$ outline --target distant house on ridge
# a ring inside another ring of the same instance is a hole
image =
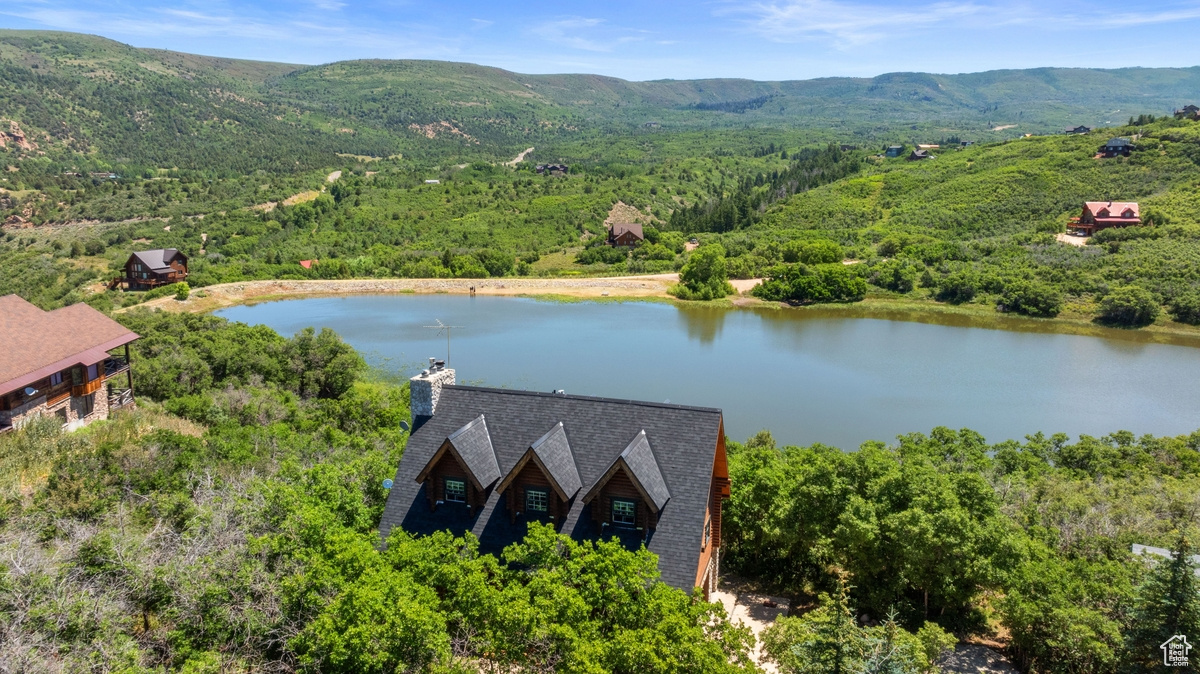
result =
[[[1092,130],[1091,128],[1086,126],[1081,125],[1076,127],[1066,129],[1064,134],[1071,135],[1084,135],[1089,134]]]
[[[904,146],[900,145],[891,145],[886,149],[885,153],[884,153],[886,157],[898,157],[903,153]]]
[[[1174,116],[1179,119],[1183,119],[1200,120],[1200,107],[1190,104],[1175,112]]]
[[[643,226],[639,223],[614,223],[609,228],[608,244],[614,246],[627,246],[632,247],[644,241]]]
[[[1072,227],[1089,236],[1100,230],[1115,227],[1124,227],[1141,225],[1139,204],[1135,202],[1109,202],[1086,202],[1080,216],[1072,219]]]
[[[1129,139],[1119,137],[1110,139],[1100,150],[1100,156],[1104,158],[1113,158],[1119,156],[1123,156],[1128,157],[1135,146]]]
[[[159,286],[184,281],[188,274],[188,257],[178,250],[172,249],[158,249],[136,252],[129,257],[125,265],[125,278],[127,286],[130,290],[147,290]]]
[[[908,161],[917,161],[935,158],[935,155],[930,154],[927,150],[921,149],[915,149],[907,158]]]

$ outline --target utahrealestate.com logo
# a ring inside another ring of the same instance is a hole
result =
[[[1160,647],[1163,652],[1163,657],[1164,665],[1170,667],[1189,667],[1189,653],[1192,647],[1188,642],[1184,635],[1176,635],[1164,642]]]

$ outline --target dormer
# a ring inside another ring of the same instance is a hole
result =
[[[1132,218],[1136,216],[1132,208],[1127,208],[1121,213],[1121,217],[1126,218]]]
[[[484,415],[480,415],[447,437],[416,478],[417,483],[424,483],[431,510],[443,504],[465,504],[470,510],[482,506],[486,499],[486,492],[501,476]]]
[[[548,432],[532,443],[499,486],[498,490],[505,495],[510,522],[515,522],[518,516],[560,523],[565,517],[571,501],[581,489],[582,484],[563,424],[559,422]]]
[[[670,498],[670,494],[646,434],[642,429],[584,497],[584,503],[591,505],[592,518],[605,534],[615,529],[639,529],[646,532],[657,527],[659,515]]]

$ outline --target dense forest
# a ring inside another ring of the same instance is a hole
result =
[[[376,531],[386,495],[381,480],[392,475],[407,438],[408,390],[373,370],[332,332],[306,330],[291,338],[215,317],[140,311],[122,314],[119,320],[146,337],[134,344],[139,407],[69,435],[52,423],[35,423],[0,438],[0,661],[14,671],[429,671],[692,672],[755,671],[750,630],[730,623],[721,607],[659,583],[654,555],[612,543],[578,543],[538,525],[500,556],[482,555],[471,536],[413,538],[397,530],[381,550]],[[1011,655],[1032,672],[1151,672],[1161,640],[1200,629],[1200,583],[1186,562],[1130,555],[1132,542],[1191,550],[1200,499],[1200,437],[1139,438],[1120,432],[1101,438],[1038,434],[993,446],[973,431],[940,428],[844,451],[822,446],[777,448],[768,431],[729,446],[733,495],[726,508],[726,566],[808,608],[779,621],[763,636],[765,651],[785,672],[929,672],[959,637],[1009,635]]]

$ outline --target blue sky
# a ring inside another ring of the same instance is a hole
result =
[[[1137,8],[1127,2],[996,2],[970,0],[881,2],[873,0],[713,0],[696,2],[641,0],[512,2],[500,0],[315,0],[232,2],[227,0],[140,2],[133,0],[4,0],[0,5],[0,27],[54,29],[94,33],[135,45],[213,55],[312,64],[352,58],[420,58],[475,62],[527,73],[591,72],[638,80],[667,78],[742,77],[757,79],[803,79],[826,76],[869,76],[896,71],[959,72],[1044,66],[1104,67],[1200,65],[1200,2],[1148,2]]]

